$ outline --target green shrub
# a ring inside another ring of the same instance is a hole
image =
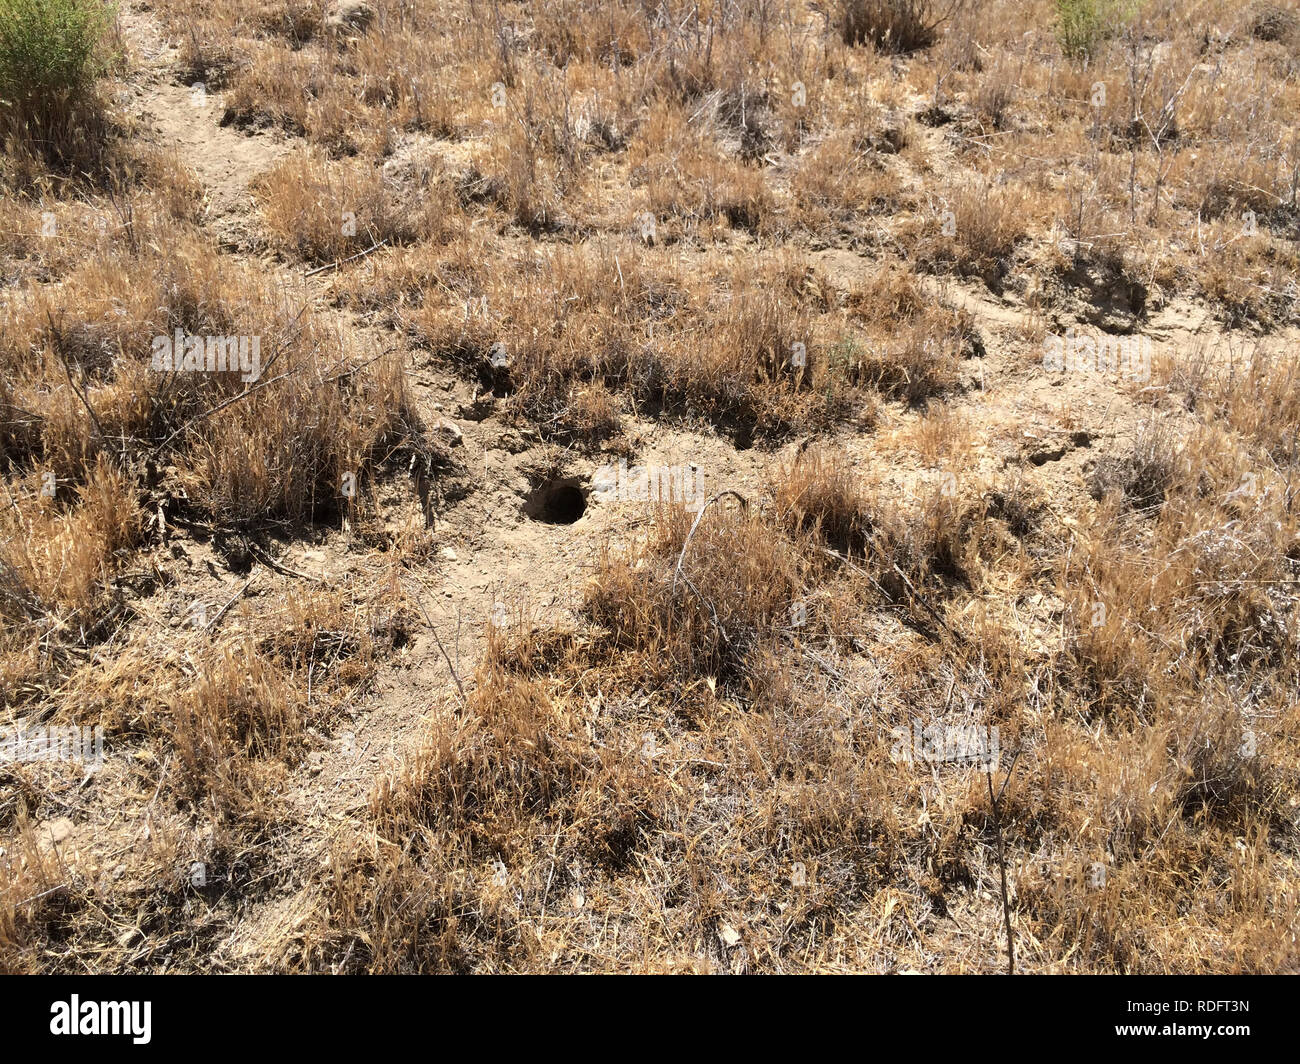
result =
[[[1122,22],[1135,5],[1125,0],[1056,0],[1057,21],[1057,34],[1064,54],[1071,59],[1090,59],[1104,41],[1115,35]]]
[[[0,0],[0,106],[10,112],[4,117],[21,125],[31,123],[42,126],[88,95],[105,68],[104,35],[113,18],[113,9],[99,0]]]

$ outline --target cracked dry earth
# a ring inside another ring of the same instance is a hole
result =
[[[265,270],[296,305],[306,304],[365,348],[406,350],[406,368],[423,421],[452,441],[458,468],[438,501],[423,509],[410,481],[381,484],[380,506],[389,542],[379,545],[342,530],[318,530],[238,569],[206,539],[173,526],[152,561],[174,581],[137,603],[142,637],[179,645],[189,639],[215,639],[257,622],[276,624],[288,598],[310,588],[348,589],[356,602],[395,592],[419,613],[411,639],[378,664],[376,675],[346,700],[331,732],[311,735],[312,747],[282,781],[278,793],[286,808],[273,839],[258,842],[264,853],[233,858],[256,866],[263,891],[233,890],[207,913],[211,965],[218,970],[273,970],[290,953],[319,888],[318,876],[339,833],[357,821],[376,782],[417,750],[435,715],[455,713],[457,687],[470,683],[495,610],[560,626],[573,619],[588,573],[603,547],[628,545],[647,532],[647,505],[617,501],[589,488],[598,462],[544,445],[532,432],[511,426],[461,378],[406,347],[401,337],[336,304],[330,296],[341,272],[304,276],[304,271],[256,254],[257,218],[249,184],[289,151],[282,134],[223,127],[221,101],[213,94],[199,101],[176,73],[177,48],[147,12],[122,12],[123,33],[135,61],[128,107],[145,139],[177,154],[202,185],[213,248]],[[1086,495],[1085,478],[1098,442],[1132,440],[1144,419],[1185,417],[1181,403],[1158,389],[1122,388],[1099,377],[1046,378],[1037,363],[1036,314],[1013,297],[998,298],[981,286],[928,279],[924,282],[971,315],[984,344],[984,356],[966,360],[964,388],[947,405],[945,429],[971,438],[963,475],[984,475],[1029,462],[1054,481],[1057,499]],[[89,858],[110,877],[121,869],[120,824],[135,825],[131,845],[167,829],[155,820],[154,794],[130,787],[130,770],[111,750],[101,773],[78,790],[66,816],[41,827],[48,845]],[[765,474],[800,446],[795,440],[779,450],[739,449],[724,437],[634,417],[625,420],[635,464],[697,465],[705,494],[731,488],[750,498],[761,498]],[[842,430],[829,441],[860,471],[872,473],[902,498],[933,485],[950,470],[928,460],[918,439],[925,413],[888,403],[870,433]],[[1196,305],[1175,300],[1154,312],[1145,328],[1156,359],[1230,343]],[[570,524],[536,519],[533,492],[556,466],[583,485],[586,510]],[[995,586],[983,592],[989,608],[1013,612],[1034,640],[1051,640],[1058,603],[1001,599]],[[842,289],[869,273],[870,261],[850,250],[824,248],[809,259]],[[400,556],[403,529],[432,527],[433,549],[407,566]],[[124,926],[116,966],[126,970],[166,943],[139,943]],[[207,632],[191,633],[186,619],[197,603],[209,618],[229,605]],[[1284,332],[1268,341],[1282,347],[1298,338]],[[350,277],[372,268],[364,261],[346,267]],[[110,805],[102,795],[126,793],[128,800]]]

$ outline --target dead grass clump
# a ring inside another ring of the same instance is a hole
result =
[[[792,206],[799,214],[803,225],[813,231],[854,232],[862,212],[886,215],[901,209],[904,197],[903,184],[897,172],[859,147],[857,134],[846,132],[828,138],[809,150],[802,158],[798,169],[791,179]]]
[[[280,672],[259,655],[251,645],[214,654],[205,662],[191,688],[176,692],[170,711],[172,726],[170,742],[175,753],[177,776],[172,785],[177,795],[220,819],[265,818],[265,790],[283,777],[286,762],[299,755],[304,712],[297,691],[286,685]]]
[[[989,515],[1006,522],[1009,531],[1018,538],[1023,539],[1036,531],[1048,509],[1048,499],[1041,489],[1031,484],[1020,473],[1008,478],[988,494]]]
[[[382,174],[341,163],[333,163],[309,152],[290,157],[256,182],[255,190],[262,200],[263,217],[278,247],[305,261],[318,264],[331,263],[366,250],[376,243],[405,244],[443,231],[448,221],[442,210],[432,210],[433,195],[422,203],[417,200],[404,201],[386,187]]]
[[[917,248],[918,260],[932,266],[949,266],[962,276],[979,276],[992,286],[999,284],[1010,270],[1013,253],[1026,236],[1025,190],[1021,187],[997,187],[991,184],[981,186],[967,185],[955,190],[936,218],[927,223],[927,230]]]
[[[351,510],[365,489],[368,472],[391,452],[421,435],[411,416],[405,378],[391,357],[350,374],[345,361],[341,370],[300,353],[276,368],[288,376],[205,420],[203,431],[188,443],[178,476],[200,512],[225,525],[244,528],[277,520],[297,524]]]
[[[851,383],[875,389],[887,397],[915,403],[958,390],[962,380],[961,368],[965,357],[982,351],[982,345],[963,313],[933,306],[902,323],[891,333],[846,337],[832,355],[832,362]]]
[[[675,560],[682,552],[694,516],[680,508],[667,511],[660,534],[644,559],[607,559],[588,594],[584,611],[593,623],[606,630],[611,652],[634,654],[645,681],[706,675],[742,683],[750,668],[747,658],[761,646],[772,644],[789,625],[791,605],[801,599],[809,562],[755,512],[710,508],[692,538],[682,562],[682,575],[676,576]],[[734,551],[740,542],[746,547],[742,555]]]
[[[1248,14],[1249,33],[1261,41],[1289,43],[1295,40],[1300,30],[1300,16],[1294,11],[1280,5],[1268,2],[1254,4]]]
[[[1097,461],[1090,478],[1090,490],[1094,498],[1100,499],[1114,491],[1137,511],[1157,511],[1175,484],[1181,480],[1184,463],[1178,440],[1170,428],[1149,422],[1143,429],[1130,451],[1120,455],[1107,455]]]
[[[225,34],[198,30],[198,26],[191,26],[189,33],[182,37],[179,47],[177,78],[193,90],[198,85],[203,93],[223,90],[231,84],[236,74],[247,61],[247,57],[240,54]]]
[[[933,0],[842,0],[839,13],[841,37],[845,44],[871,43],[881,52],[904,53],[927,47],[935,41],[939,28],[958,6],[954,2],[944,5]]]
[[[800,453],[789,468],[785,469],[774,487],[774,500],[781,522],[792,531],[811,533],[842,554],[863,556],[874,528],[859,485],[847,467],[827,456],[821,447],[813,447]]]
[[[242,128],[279,127],[288,133],[301,136],[308,132],[311,121],[311,102],[329,98],[330,89],[329,74],[323,67],[319,57],[307,51],[289,52],[263,47],[255,51],[247,65],[239,68],[222,98],[225,108],[223,122]],[[228,68],[224,58],[217,54],[215,70],[223,73]]]
[[[1075,628],[1079,655],[1105,707],[1143,716],[1159,712],[1182,691],[1194,692],[1206,677],[1221,676],[1238,684],[1255,671],[1290,670],[1291,653],[1287,645],[1289,608],[1277,591],[1292,571],[1293,519],[1285,510],[1284,491],[1266,489],[1260,477],[1233,460],[1221,436],[1205,431],[1186,442],[1176,463],[1158,447],[1133,473],[1139,498],[1149,499],[1145,521],[1134,522],[1114,492],[1078,549],[1074,578],[1061,577]]]
[[[0,549],[0,613],[13,625],[12,636],[20,640],[24,631],[50,631],[50,627],[64,629],[84,641],[95,638],[101,625],[120,609],[120,599],[111,592],[111,579],[122,568],[141,531],[141,515],[128,479],[101,455],[85,483],[74,489],[60,488],[57,478],[33,477],[2,518],[4,539]]]
[[[1281,469],[1295,465],[1298,453],[1296,435],[1300,419],[1300,360],[1260,342],[1245,357],[1224,359],[1207,351],[1192,359],[1178,377],[1192,404],[1208,418],[1218,419],[1258,445]]]

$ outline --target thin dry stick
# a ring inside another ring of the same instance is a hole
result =
[[[939,623],[951,635],[960,643],[966,643],[965,637],[951,627],[931,604],[925,599],[898,565],[894,563],[893,570],[901,579],[915,601],[920,603]],[[863,575],[882,596],[891,601],[895,596],[891,596],[879,582],[863,567],[841,552],[822,546],[822,552],[848,565]]]
[[[735,490],[727,489],[708,498],[701,508],[688,532],[676,564],[672,589],[675,593],[678,577],[682,576],[682,564],[691,540],[709,506],[726,495],[732,495],[741,503],[742,507],[748,507],[748,501]]]
[[[325,583],[323,578],[293,570],[281,564],[249,539],[245,538],[244,542],[252,555],[270,568],[284,575],[308,580],[319,583]]]
[[[295,371],[291,369],[272,378],[258,382],[251,387],[236,395],[188,419],[155,447],[152,453],[156,454],[166,447],[175,438],[195,423],[220,411],[242,400],[257,391],[291,375]]]
[[[964,643],[965,639],[949,625],[940,613],[926,599],[916,588],[899,566],[895,563],[893,567],[894,572],[900,577],[914,598],[938,621],[940,625],[960,643]]]
[[[1010,915],[1005,856],[999,802],[1011,778],[1020,751],[1016,750],[1013,755],[1005,778],[998,794],[994,795],[991,770],[986,769],[986,779],[993,812],[1000,876],[1000,889],[1008,951],[1008,975],[1015,975],[1015,966],[1014,943]]]
[[[419,595],[409,585],[405,588],[415,602],[420,613],[433,635],[435,640],[447,663],[453,680],[461,696],[462,704],[467,704],[467,697],[464,689],[451,658],[442,641],[438,631],[428,614]]]
[[[382,351],[377,355],[372,358],[353,366],[334,376],[326,378],[323,382],[327,384],[336,383],[354,374],[396,350],[396,347],[389,347]]]
[[[304,274],[305,279],[325,271],[337,268],[347,263],[363,257],[384,246],[389,242],[387,238],[374,244],[370,248],[341,260],[336,261],[314,269]]]
[[[18,903],[19,907],[29,905],[46,897],[67,889],[68,883],[63,883],[55,886],[33,896]]]
[[[85,394],[77,386],[72,377],[66,354],[63,348],[62,334],[48,309],[47,318],[54,336],[54,346],[62,364],[70,387],[85,407],[97,430],[101,439],[107,439],[103,426]]]
[[[239,599],[243,596],[256,578],[257,574],[253,573],[241,588],[237,590],[205,627],[205,634],[211,634],[224,616],[235,603]]]
[[[683,561],[691,540],[708,506],[726,495],[734,495],[744,508],[748,506],[748,501],[735,490],[727,489],[707,499],[697,515],[686,537],[675,568],[672,590],[675,594],[678,577],[684,580],[689,589],[701,600],[708,609],[713,623],[722,637],[723,641],[729,645],[731,641],[717,614],[716,610],[711,601],[703,595],[690,579],[682,571]]]
[[[191,425],[245,398],[264,387],[283,379],[296,371],[297,367],[292,367],[283,373],[268,379],[260,379],[240,393],[188,419],[153,449],[151,456],[156,455],[181,433],[188,429]],[[288,347],[290,342],[288,338],[289,331],[295,327],[311,304],[305,302],[285,330],[286,339],[280,342],[271,357],[261,369],[262,374],[267,373]]]

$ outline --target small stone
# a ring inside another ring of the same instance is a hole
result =
[[[454,447],[463,444],[463,434],[459,428],[452,422],[446,419],[441,419],[437,426],[437,431],[441,433],[448,442],[450,446]]]

